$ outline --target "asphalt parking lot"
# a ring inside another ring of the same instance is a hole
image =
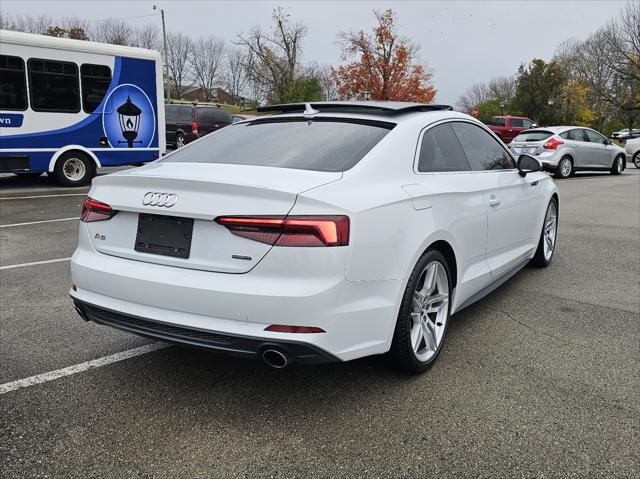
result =
[[[187,478],[420,477],[634,477],[640,476],[640,170],[630,167],[620,178],[604,174],[582,174],[558,183],[561,192],[558,246],[553,264],[545,270],[527,268],[494,293],[454,317],[444,349],[436,365],[425,375],[412,377],[397,372],[378,357],[348,363],[272,370],[263,364],[170,345],[115,362],[104,359],[154,342],[80,320],[67,294],[70,286],[69,259],[76,244],[78,212],[86,189],[62,189],[44,177],[31,181],[8,176],[0,178],[0,478],[109,478],[183,477]],[[77,365],[83,371],[7,392],[8,383]]]

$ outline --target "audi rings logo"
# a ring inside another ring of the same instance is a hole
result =
[[[172,193],[158,192],[148,192],[143,196],[142,204],[146,206],[153,206],[164,207],[169,208],[176,204],[178,198],[177,194]]]

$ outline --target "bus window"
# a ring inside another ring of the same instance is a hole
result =
[[[27,109],[27,94],[24,62],[22,58],[14,56],[0,55],[0,110],[17,110],[22,111]]]
[[[31,106],[34,111],[59,112],[76,113],[80,111],[80,102],[78,74],[78,68],[75,63],[38,59],[28,59]]]
[[[111,80],[111,70],[108,66],[92,64],[81,64],[81,78],[82,96],[83,110],[87,113],[93,113],[104,97],[109,87]]]

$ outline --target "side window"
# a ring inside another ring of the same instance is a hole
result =
[[[531,129],[533,125],[533,122],[529,120],[525,119],[523,121],[524,128]]]
[[[166,105],[165,108],[165,122],[168,123],[175,123],[177,116],[177,109],[175,106],[171,105]]]
[[[573,129],[563,133],[560,135],[562,138],[574,141],[587,141],[584,135],[583,134],[583,130],[581,129]]]
[[[78,68],[75,63],[38,59],[28,59],[28,65],[30,88],[31,107],[35,111],[58,112],[76,113],[80,111],[80,102],[78,72]]]
[[[24,60],[20,57],[4,55],[0,55],[0,109],[5,110],[17,110],[22,111],[27,109],[27,92]]]
[[[469,171],[469,165],[463,152],[459,142],[454,132],[449,124],[441,124],[426,131],[423,136],[420,148],[420,152],[418,164],[418,172],[424,172]]]
[[[602,144],[605,139],[603,136],[596,132],[591,130],[586,129],[582,131],[586,134],[587,140],[588,141],[594,143],[598,143]]]
[[[503,127],[506,125],[504,117],[495,117],[491,119],[490,124],[490,125],[495,126],[499,126]]]
[[[106,94],[111,81],[111,70],[108,66],[91,64],[83,64],[81,67],[81,76],[82,98],[83,110],[88,113],[94,112],[99,105]]]
[[[510,118],[510,127],[513,128],[520,128],[524,127],[524,123],[523,119],[519,118]]]
[[[197,118],[199,122],[207,123],[211,123],[211,124],[216,122],[215,114],[215,110],[212,108],[203,108],[196,108],[197,114]]]
[[[179,123],[190,123],[193,121],[192,114],[192,107],[186,106],[182,106],[178,108],[177,121]]]
[[[451,125],[459,140],[473,172],[474,171],[510,169],[515,168],[514,160],[504,147],[487,132],[478,126],[464,122],[453,122]]]

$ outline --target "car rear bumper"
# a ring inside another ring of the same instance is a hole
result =
[[[74,298],[75,309],[84,320],[113,327],[127,332],[168,342],[206,349],[234,356],[256,359],[260,357],[265,350],[275,349],[284,353],[291,360],[304,364],[313,364],[340,361],[335,356],[312,345],[301,342],[260,338],[222,333],[168,323],[164,323],[122,313],[97,306]]]
[[[193,341],[190,335],[171,338],[161,336],[155,324],[232,337],[252,338],[258,342],[249,346],[243,339],[240,346],[231,347],[246,356],[254,356],[265,343],[304,344],[324,358],[329,357],[344,361],[388,351],[393,333],[403,284],[402,280],[348,281],[344,274],[344,260],[338,271],[326,254],[347,254],[340,248],[313,249],[312,256],[302,255],[293,248],[275,248],[250,272],[243,274],[217,273],[142,262],[99,253],[85,240],[81,240],[71,260],[71,271],[74,288],[69,292],[76,303],[153,323],[134,327],[132,320],[127,322],[104,314],[93,315],[85,311],[89,319],[140,334],[187,344]],[[320,327],[325,333],[289,333],[264,331],[270,325]],[[212,344],[193,344],[223,351],[223,347]],[[284,266],[298,273],[283,272]]]

